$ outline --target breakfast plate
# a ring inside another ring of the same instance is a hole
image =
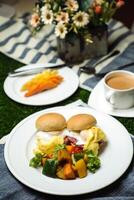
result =
[[[122,124],[112,117],[105,114],[97,111],[93,109],[85,107],[74,107],[70,108],[64,107],[57,107],[49,109],[40,111],[33,114],[21,121],[11,132],[5,146],[4,154],[6,163],[9,169],[14,176],[21,182],[27,186],[38,191],[51,194],[60,195],[75,195],[89,193],[98,190],[107,186],[117,180],[127,169],[131,162],[133,154],[133,146],[132,141],[129,134],[125,128]],[[97,125],[106,133],[108,143],[104,151],[100,154],[101,166],[99,170],[94,174],[90,173],[85,177],[81,179],[77,178],[73,180],[63,180],[56,178],[51,178],[41,173],[40,170],[30,167],[29,166],[29,161],[33,156],[33,147],[37,131],[35,126],[35,122],[40,115],[51,112],[55,112],[61,114],[68,120],[72,116],[76,114],[84,113],[93,115],[97,121]]]
[[[50,90],[45,91],[29,97],[25,97],[23,92],[20,91],[22,86],[23,85],[35,75],[22,76],[14,77],[7,77],[4,83],[4,90],[8,97],[17,102],[20,103],[27,105],[35,105],[33,106],[47,105],[59,102],[67,98],[73,94],[77,89],[79,85],[79,80],[77,74],[71,69],[67,67],[65,67],[57,69],[59,73],[63,78],[64,79],[62,83],[57,86],[57,87]],[[23,67],[19,68],[17,71],[21,70],[37,68],[38,67],[43,67],[45,66],[40,64],[36,64],[34,65],[30,65]],[[50,69],[55,65],[49,65]]]
[[[103,78],[95,87],[92,91],[88,100],[88,105],[95,109],[105,113],[108,114],[119,117],[127,117],[129,118],[134,117],[134,107],[127,109],[116,109],[112,108],[110,104],[106,101],[104,94],[103,82]]]

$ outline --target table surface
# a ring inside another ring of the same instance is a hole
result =
[[[59,103],[48,106],[38,106],[40,107],[34,106],[28,106],[19,104],[8,98],[4,92],[3,88],[3,84],[8,72],[19,67],[23,66],[23,64],[19,62],[0,53],[0,115],[1,113],[0,122],[0,138],[5,135],[7,135],[11,131],[13,127],[23,119],[33,113],[49,107],[65,105],[72,102],[77,100],[80,99],[87,103],[90,92],[86,90],[79,88],[78,89],[71,97]],[[120,121],[127,129],[130,133],[134,134],[134,118],[126,118],[116,117],[116,119]]]

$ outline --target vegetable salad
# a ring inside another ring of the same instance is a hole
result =
[[[96,127],[93,127],[85,132],[86,136],[85,143],[81,144],[78,144],[78,140],[74,137],[68,135],[64,136],[62,135],[54,136],[48,141],[47,142],[40,138],[37,138],[37,146],[35,150],[34,148],[34,152],[35,156],[30,160],[29,166],[36,168],[42,167],[42,174],[43,174],[50,177],[63,179],[65,180],[70,179],[74,179],[78,177],[83,178],[87,176],[88,172],[94,173],[100,168],[101,164],[99,157],[100,152],[102,148],[106,142],[106,137],[104,133],[100,128]],[[84,133],[82,131],[81,135],[82,137]]]

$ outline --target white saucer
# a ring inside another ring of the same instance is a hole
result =
[[[123,117],[127,117],[129,118],[134,117],[134,107],[127,109],[113,109],[110,105],[106,100],[104,94],[103,84],[103,80],[101,80],[96,86],[91,93],[91,94],[88,101],[88,105],[95,109],[100,111],[114,116]]]

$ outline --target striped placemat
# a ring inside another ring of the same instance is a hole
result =
[[[28,27],[28,22],[29,14],[25,13],[23,16],[17,19],[11,19],[5,18],[0,16],[0,51],[8,56],[20,61],[25,64],[36,63],[55,63],[59,64],[64,62],[58,57],[56,47],[56,38],[54,32],[54,26],[47,26],[42,29],[36,36],[32,36]],[[109,27],[108,40],[110,52],[116,50],[114,49],[121,51],[118,55],[110,58],[106,61],[96,67],[96,71],[99,72],[110,71],[108,70],[118,69],[118,66],[129,62],[133,60],[134,44],[134,34],[131,33],[129,29],[125,27],[122,23],[114,20],[111,20],[108,25]],[[99,79],[92,75],[88,75],[84,73],[79,73],[79,67],[87,63],[92,65],[97,59],[86,60],[86,61],[80,65],[75,65],[73,68],[75,72],[79,74],[80,80],[80,87],[90,90],[95,86]],[[134,67],[132,67],[129,69],[127,69],[132,71]]]

